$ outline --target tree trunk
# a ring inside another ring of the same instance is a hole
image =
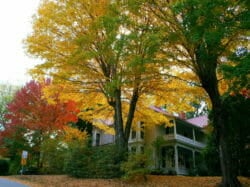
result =
[[[126,123],[124,128],[122,112],[121,91],[120,89],[116,89],[114,93],[114,101],[109,103],[114,108],[114,119],[115,137],[115,142],[117,149],[117,154],[120,161],[123,161],[127,159],[128,153],[128,141],[134,115],[137,101],[138,101],[139,96],[138,95],[138,88],[136,87],[133,92],[133,94],[131,100],[128,114]]]
[[[134,114],[136,109],[136,105],[139,98],[138,87],[136,86],[133,91],[133,93],[130,103],[129,111],[128,113],[125,129],[125,135],[126,141],[128,141],[131,129],[132,123],[134,118]]]
[[[226,187],[239,187],[240,185],[240,183],[238,179],[237,178],[237,172],[234,167],[234,163],[233,161],[232,154],[228,140],[229,140],[228,133],[225,125],[226,119],[230,114],[223,114],[223,111],[215,113],[214,114],[214,123],[216,126],[217,132],[217,136],[219,141],[220,161],[222,173],[222,181],[221,186]]]
[[[230,149],[229,143],[227,143],[227,135],[228,133],[226,127],[227,118],[231,115],[227,111],[223,110],[223,103],[222,98],[220,95],[219,90],[216,70],[217,66],[216,58],[211,57],[207,61],[199,57],[200,52],[196,54],[197,60],[197,74],[199,77],[203,87],[208,94],[212,104],[212,109],[213,113],[212,122],[213,122],[217,140],[218,140],[219,144],[220,156],[220,160],[222,175],[222,181],[221,185],[224,187],[237,187],[241,185],[237,178],[237,174],[234,169],[232,165],[233,165],[232,153]]]
[[[212,121],[214,125],[216,136],[219,143],[220,156],[220,160],[222,175],[222,179],[221,186],[226,187],[238,187],[240,186],[240,182],[237,178],[237,174],[233,166],[232,152],[230,150],[230,143],[226,140],[229,140],[228,134],[226,126],[227,118],[231,115],[227,111],[223,110],[223,103],[220,96],[219,95],[218,89],[216,90],[215,88],[211,90],[215,90],[217,92],[211,93],[211,91],[209,95],[212,103],[213,116]]]
[[[115,136],[115,142],[117,147],[117,151],[118,157],[120,160],[121,161],[125,160],[127,155],[128,149],[128,143],[126,140],[124,132],[123,124],[122,111],[121,94],[121,90],[117,89],[115,92],[115,98],[114,113],[114,118]]]

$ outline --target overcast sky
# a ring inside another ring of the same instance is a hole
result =
[[[36,13],[40,0],[1,0],[0,5],[0,22],[1,26],[0,33],[0,83],[6,83],[23,85],[26,82],[30,80],[30,77],[26,74],[27,70],[35,65],[38,61],[27,56],[24,51],[22,41],[31,31],[32,27],[32,16]]]

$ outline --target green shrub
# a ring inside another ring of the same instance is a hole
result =
[[[145,154],[132,154],[130,155],[129,156],[128,161],[124,162],[121,167],[122,171],[125,173],[123,177],[126,179],[130,179],[139,176],[144,176],[145,180],[146,178],[146,174],[148,174],[150,173],[149,166],[149,160],[147,155]]]
[[[10,160],[9,163],[9,174],[14,174],[12,175],[19,174],[20,173],[21,167],[21,163],[20,162],[21,158],[20,157],[16,157],[14,160]]]
[[[43,166],[44,167],[40,168],[40,172],[44,174],[61,174],[65,173],[63,171],[64,166],[65,154],[66,149],[64,146],[60,145],[60,138],[59,140],[55,139],[46,139],[41,146],[41,150],[43,154],[42,159]]]
[[[8,175],[9,171],[9,161],[8,161],[4,159],[0,159],[0,175]]]
[[[90,148],[84,145],[75,145],[68,150],[66,155],[65,162],[64,171],[71,176],[82,178],[83,177],[87,178],[90,177],[89,166],[90,168],[91,162],[91,154],[92,156],[91,150]]]
[[[65,164],[65,169],[66,173],[72,176],[82,178],[114,178],[122,176],[119,168],[120,168],[118,164],[117,163],[118,158],[116,158],[115,146],[112,145],[108,146],[95,147],[85,146],[78,145],[78,146],[71,147],[70,151],[68,151]]]
[[[121,175],[120,167],[119,163],[119,159],[116,155],[116,149],[114,145],[108,145],[110,146],[105,146],[93,148],[94,149],[93,154],[93,158],[94,170],[92,177],[97,178],[113,178],[120,177]]]
[[[150,174],[153,175],[166,175],[166,173],[163,169],[159,168],[161,169],[154,169],[150,170]]]

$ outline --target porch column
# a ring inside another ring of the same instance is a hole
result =
[[[193,168],[197,167],[196,166],[195,159],[195,150],[192,150],[193,158]]]
[[[174,153],[175,159],[175,169],[177,175],[178,173],[178,167],[179,169],[178,164],[178,149],[177,145],[174,146],[175,152],[174,150],[175,155]]]
[[[196,141],[195,134],[195,130],[196,129],[192,128],[193,136],[193,141]]]
[[[174,121],[174,137],[176,140],[177,132],[175,119]]]

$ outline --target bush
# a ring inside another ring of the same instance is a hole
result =
[[[154,169],[150,171],[150,174],[153,175],[166,175],[166,172],[162,169]]]
[[[36,167],[24,167],[20,170],[20,174],[27,175],[36,175],[40,174],[39,169]]]
[[[42,155],[43,167],[38,169],[40,170],[40,172],[44,174],[63,174],[64,162],[65,158],[65,154],[66,148],[60,145],[60,139],[48,139],[44,141],[41,147]]]
[[[169,170],[167,173],[167,175],[177,175],[176,171],[174,170]]]
[[[80,145],[72,147],[71,148],[67,153],[66,160],[65,169],[66,173],[72,176],[80,178],[113,178],[120,177],[121,175],[120,169],[118,163],[118,158],[116,158],[115,146],[113,145],[97,147],[92,147],[84,145]]]
[[[8,161],[4,159],[0,159],[0,175],[8,175],[9,171],[9,162]]]
[[[64,171],[71,176],[76,177],[82,178],[83,177],[88,178],[90,173],[90,169],[89,167],[91,163],[91,154],[92,156],[91,150],[90,148],[84,145],[75,145],[68,150],[66,155],[65,162]]]
[[[133,154],[129,155],[128,161],[124,162],[121,166],[122,171],[125,173],[123,177],[126,179],[131,179],[138,176],[143,176],[145,180],[146,178],[146,174],[148,174],[150,173],[149,166],[149,160],[147,155],[145,154]]]
[[[108,145],[110,146],[105,146],[93,148],[94,149],[93,154],[93,166],[95,167],[90,169],[94,169],[93,172],[92,177],[97,178],[113,178],[120,177],[121,175],[120,167],[119,162],[120,159],[116,156],[116,149],[115,145]]]
[[[20,162],[21,158],[19,157],[15,158],[14,160],[10,160],[9,163],[9,174],[13,174],[13,175],[21,173],[20,172],[21,166]]]

